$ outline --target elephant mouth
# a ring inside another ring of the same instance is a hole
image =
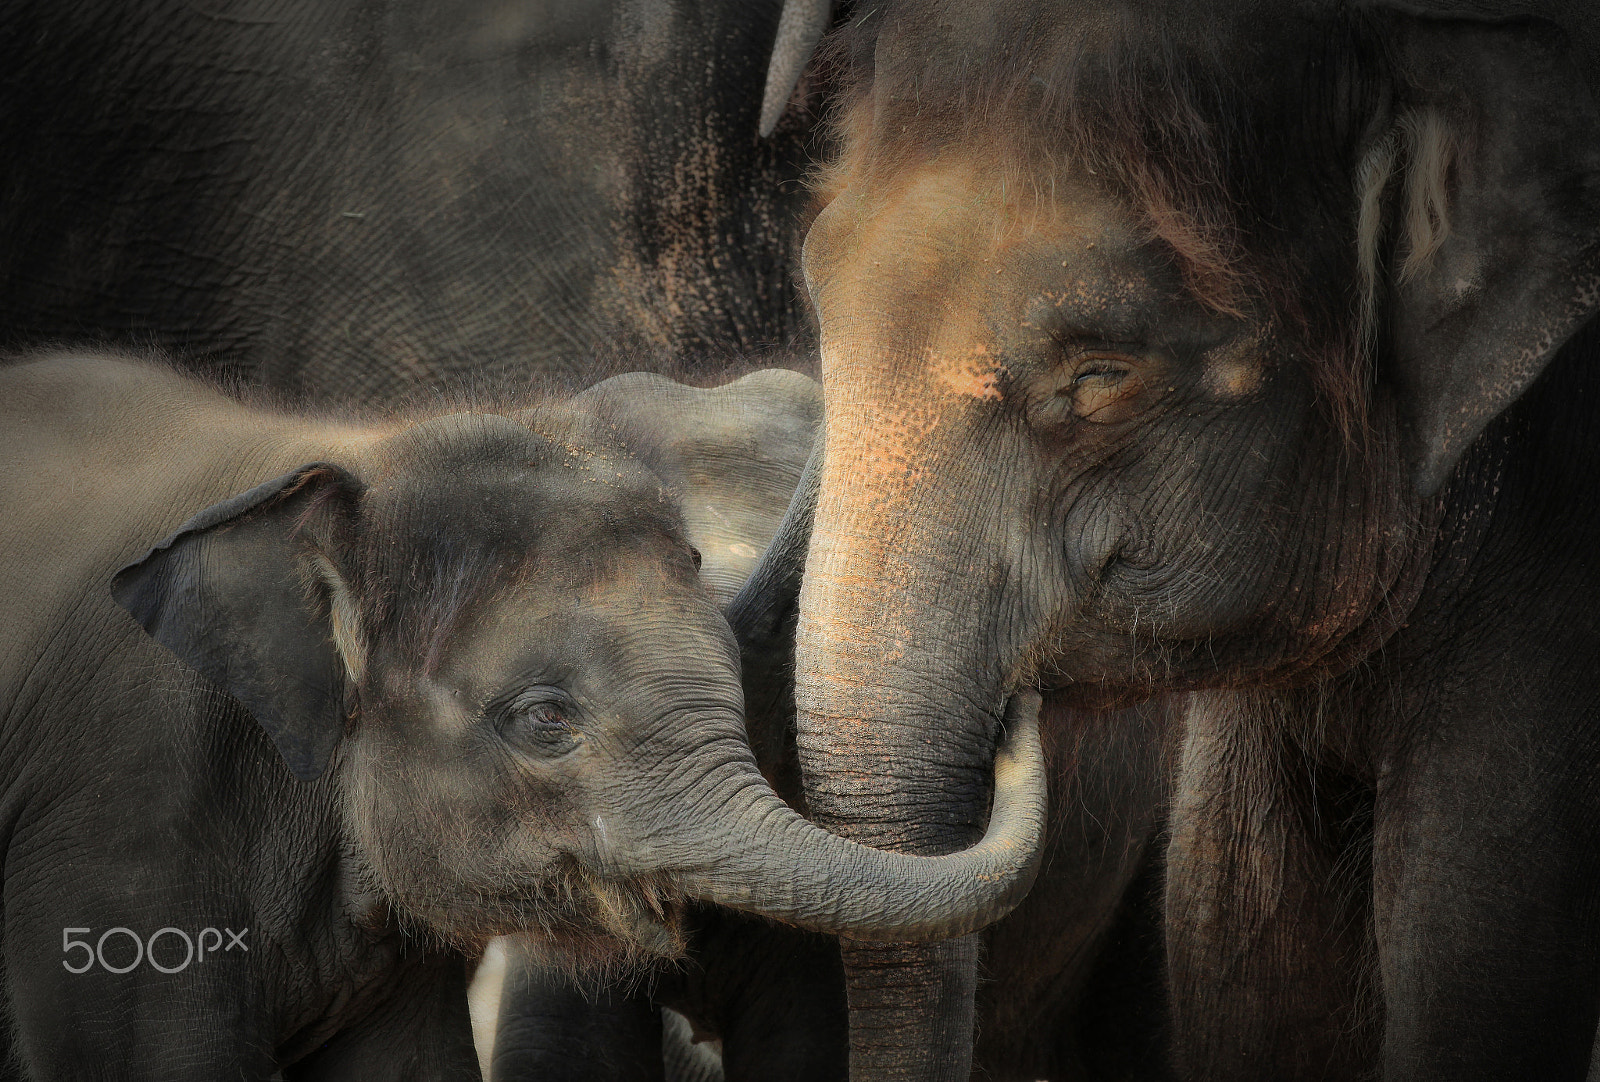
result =
[[[516,876],[491,882],[459,882],[441,892],[437,880],[389,879],[381,892],[402,922],[452,948],[477,953],[494,937],[516,938],[536,960],[580,976],[614,975],[682,956],[686,949],[688,899],[660,877],[610,877],[592,873],[573,861],[562,861],[562,866],[535,877]]]
[[[602,878],[572,865],[560,879],[533,894],[519,897],[507,908],[506,928],[494,934],[512,934],[538,962],[578,975],[604,974],[613,977],[665,960],[681,959],[687,948],[688,899],[658,878]]]
[[[616,879],[585,875],[579,892],[573,894],[580,938],[598,939],[600,951],[607,950],[607,940],[614,953],[619,947],[626,960],[650,961],[681,958],[687,946],[686,916],[687,900],[662,879]]]

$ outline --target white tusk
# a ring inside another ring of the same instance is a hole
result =
[[[831,20],[833,11],[833,0],[786,0],[781,13],[774,47],[769,66],[760,117],[760,135],[764,138],[772,133],[785,110],[810,58]]]

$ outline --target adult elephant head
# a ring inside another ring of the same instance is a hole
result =
[[[804,274],[820,323],[827,420],[799,606],[796,656],[799,751],[810,812],[831,829],[877,845],[930,854],[960,848],[981,825],[996,727],[1009,695],[1031,685],[1091,704],[1136,699],[1164,689],[1276,684],[1347,667],[1388,635],[1415,596],[1444,486],[1461,454],[1600,304],[1600,126],[1587,28],[1528,5],[1497,13],[1485,4],[1360,5],[1025,0],[971,5],[895,0],[866,9],[825,50],[843,72],[837,155],[818,184],[825,205],[805,240]],[[974,947],[845,947],[857,1078],[967,1078]],[[797,504],[775,554],[799,552],[810,507]]]

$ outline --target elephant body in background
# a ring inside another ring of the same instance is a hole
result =
[[[827,419],[813,499],[792,509],[772,558],[803,558],[795,645],[797,771],[809,815],[859,841],[928,854],[960,847],[981,827],[988,801],[987,765],[1008,697],[1030,687],[1090,709],[1187,692],[1176,743],[1163,898],[1172,1069],[1184,1079],[1585,1077],[1600,1006],[1600,752],[1591,677],[1600,651],[1597,476],[1600,260],[1600,81],[1592,12],[1577,4],[1166,2],[895,0],[861,9],[821,52],[840,88],[833,158],[815,179],[823,207],[805,236],[803,270],[818,319]],[[853,1079],[962,1079],[970,1076],[979,940],[926,946],[844,943]]]
[[[426,4],[407,0],[213,4],[31,0],[10,6],[0,34],[0,144],[0,293],[7,299],[0,346],[75,344],[166,350],[181,360],[317,399],[388,400],[453,375],[522,382],[538,371],[579,380],[654,365],[692,371],[696,357],[759,353],[809,336],[790,277],[809,127],[802,109],[768,138],[757,137],[759,100],[779,15],[776,2],[688,5],[641,0]]]

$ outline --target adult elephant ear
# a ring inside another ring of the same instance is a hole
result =
[[[811,451],[823,411],[820,386],[804,374],[782,369],[759,370],[718,388],[695,388],[653,374],[633,373],[606,380],[575,396],[572,404],[607,423],[627,449],[677,492],[690,539],[702,556],[701,576],[721,606],[731,601],[760,560],[784,516]]]
[[[1416,4],[1377,3],[1395,54],[1398,114],[1394,130],[1367,160],[1363,207],[1379,206],[1391,174],[1404,177],[1387,198],[1402,226],[1397,240],[1390,326],[1396,361],[1391,377],[1400,390],[1417,488],[1430,495],[1441,487],[1464,452],[1490,422],[1528,388],[1562,345],[1600,309],[1600,97],[1596,91],[1595,18],[1579,6],[1531,3],[1494,5],[1482,0],[1424,0]]]
[[[321,515],[359,494],[360,484],[340,466],[314,462],[203,510],[113,578],[111,594],[155,640],[235,698],[266,731],[295,778],[312,781],[324,771],[343,732],[346,678],[359,676],[362,655],[349,590],[309,537]]]

